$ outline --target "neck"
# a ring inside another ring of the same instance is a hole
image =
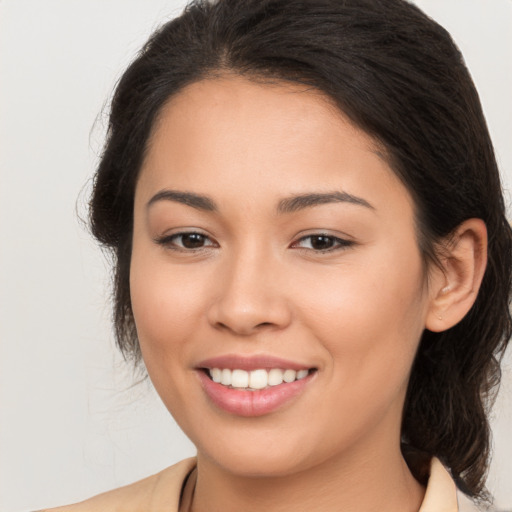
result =
[[[419,510],[424,493],[424,489],[412,476],[400,452],[399,444],[388,453],[376,455],[370,449],[363,458],[360,451],[356,458],[347,455],[340,459],[329,459],[316,466],[286,476],[254,477],[236,475],[218,466],[205,457],[198,456],[198,479],[191,512],[230,512],[234,511],[253,512],[280,512],[291,511],[298,512],[316,510],[324,512],[377,512],[415,512]]]

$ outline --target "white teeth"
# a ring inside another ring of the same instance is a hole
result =
[[[299,380],[305,378],[308,374],[309,373],[308,370],[303,369],[298,371],[296,376],[297,380]]]
[[[287,369],[286,371],[285,369],[283,376],[283,380],[287,383],[293,382],[296,378],[297,373],[295,370]]]
[[[210,375],[213,381],[217,383],[220,383],[222,378],[222,370],[221,370],[218,368],[214,368],[210,370]]]
[[[264,389],[268,384],[268,372],[263,369],[257,369],[259,370],[254,370],[250,372],[249,383],[249,387],[253,389]]]
[[[261,369],[257,369],[249,372],[241,369],[227,369],[213,368],[209,370],[210,376],[214,382],[240,389],[258,390],[263,389],[269,386],[276,386],[284,382],[288,383],[305,378],[309,374],[309,370],[305,369],[297,371],[290,369],[285,370],[274,368],[269,370]]]
[[[232,381],[231,377],[232,373],[230,369],[222,369],[221,380],[221,384],[228,386],[231,385],[231,381]]]
[[[283,371],[280,369],[271,369],[268,373],[268,385],[273,386],[281,384],[283,381]]]
[[[231,383],[232,387],[237,388],[244,388],[249,387],[249,373],[246,371],[240,369],[236,369],[231,371]]]

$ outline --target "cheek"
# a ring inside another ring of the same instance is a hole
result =
[[[315,283],[313,298],[310,302],[308,318],[310,329],[314,330],[329,354],[332,361],[333,376],[341,381],[340,385],[354,387],[354,397],[369,389],[377,390],[379,386],[401,388],[407,379],[421,334],[424,328],[426,308],[426,296],[423,284],[423,268],[417,248],[412,246],[410,251],[392,249],[388,251],[378,251],[378,257],[365,260],[363,264],[348,261],[347,265],[338,269],[336,281],[327,275]]]
[[[152,255],[151,251],[143,251],[134,246],[130,274],[130,286],[132,307],[142,352],[147,365],[154,359],[163,363],[176,361],[178,352],[186,347],[187,340],[191,338],[197,325],[198,317],[202,308],[201,299],[204,295],[201,291],[203,280],[199,279],[191,283],[186,267],[169,272],[169,266],[164,264]]]
[[[168,265],[163,264],[148,251],[139,251],[134,247],[130,277],[132,307],[143,360],[149,376],[156,390],[172,416],[178,421],[185,432],[190,432],[192,428],[188,424],[190,417],[190,379],[193,372],[191,366],[191,349],[195,346],[194,342],[199,326],[203,295],[200,288],[200,282],[190,282],[190,274],[185,267],[181,272],[175,268],[170,273]]]

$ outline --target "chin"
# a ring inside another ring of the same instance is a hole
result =
[[[332,456],[333,450],[325,451],[326,446],[321,440],[305,432],[300,433],[296,427],[291,432],[289,428],[281,427],[276,429],[266,428],[233,429],[229,432],[209,432],[208,439],[201,435],[201,439],[192,439],[198,450],[198,461],[204,460],[233,475],[244,477],[264,478],[283,477],[301,472],[318,465]]]
[[[251,478],[269,478],[282,477],[296,473],[301,471],[307,469],[308,465],[306,461],[299,457],[276,450],[272,452],[263,453],[260,451],[257,453],[251,453],[232,450],[225,451],[221,454],[205,454],[204,457],[208,458],[215,464],[227,472],[240,477]],[[200,461],[202,456],[200,451],[198,455]]]

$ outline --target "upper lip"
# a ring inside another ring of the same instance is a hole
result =
[[[311,365],[302,363],[264,354],[250,356],[235,354],[227,354],[206,359],[200,362],[196,367],[201,368],[241,369],[248,371],[259,369],[270,369],[274,368],[300,370],[313,368]]]

